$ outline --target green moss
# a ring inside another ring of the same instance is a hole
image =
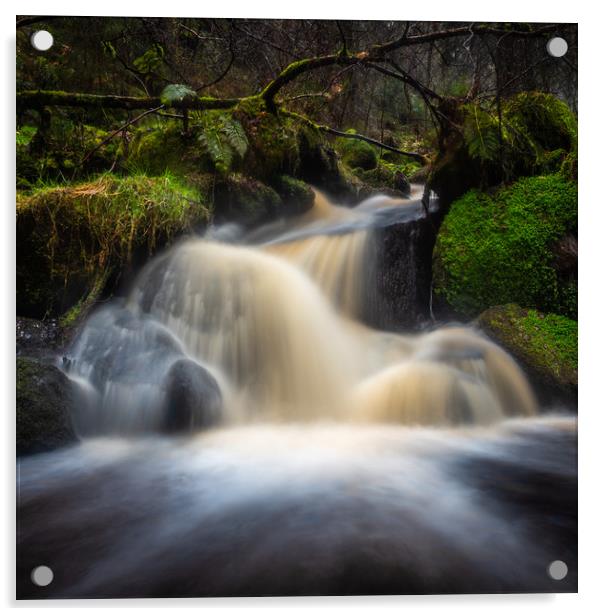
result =
[[[377,190],[385,191],[394,191],[405,194],[409,194],[410,186],[408,181],[405,175],[399,166],[382,160],[380,160],[375,168],[368,171],[360,169],[355,169],[354,172],[364,183]]]
[[[151,128],[141,128],[136,131],[128,147],[126,168],[131,172],[158,176],[167,172],[183,177],[188,174],[204,170],[209,171],[213,167],[209,157],[198,144],[199,132],[192,132],[188,135],[183,135],[181,122],[169,121],[159,127]]]
[[[244,167],[246,173],[263,181],[268,181],[278,175],[283,174],[295,175],[299,162],[299,151],[297,134],[299,127],[293,118],[288,115],[268,111],[263,101],[259,98],[252,97],[243,100],[233,111],[233,118],[240,123],[248,140],[249,145]]]
[[[507,348],[529,368],[551,382],[564,387],[576,387],[578,379],[578,329],[577,322],[564,316],[555,314],[545,314],[532,309],[524,309],[515,304],[490,308],[480,315],[478,322],[486,332]]]
[[[65,177],[73,177],[74,173],[82,177],[108,169],[119,160],[119,139],[113,139],[106,142],[109,132],[91,125],[77,123],[57,115],[51,117],[50,126],[43,130],[39,130],[30,125],[23,126],[17,132],[17,183],[19,188],[28,188],[40,182],[62,181]]]
[[[138,174],[123,178],[111,175],[104,175],[91,182],[38,189],[29,194],[19,193],[17,199],[17,313],[39,318],[49,315],[59,315],[90,295],[103,279],[128,267],[132,259],[150,255],[177,235],[209,220],[209,211],[198,192],[169,175],[153,178]]]
[[[335,140],[335,148],[341,157],[344,164],[353,169],[371,170],[376,168],[378,163],[378,153],[376,149],[367,142],[355,139],[340,137]],[[349,130],[348,133],[355,134],[355,131]]]
[[[315,196],[313,190],[304,182],[290,176],[283,175],[275,178],[272,185],[282,199],[282,206],[280,210],[283,214],[290,215],[295,215],[307,212],[313,205]]]
[[[232,173],[227,176],[218,180],[215,185],[214,192],[214,205],[215,221],[220,222],[233,221],[248,225],[253,225],[264,221],[269,217],[278,213],[281,203],[281,199],[274,189],[255,179],[239,173]]]
[[[549,94],[537,92],[523,92],[502,102],[501,124],[496,109],[481,107],[475,103],[450,107],[449,113],[459,130],[452,130],[445,140],[444,147],[433,167],[430,179],[432,188],[439,194],[445,206],[472,188],[488,188],[526,176],[556,173],[565,165],[565,160],[576,156],[577,136],[577,120],[566,103]]]
[[[489,306],[514,302],[552,312],[561,312],[569,316],[576,315],[576,304],[571,299],[571,293],[564,293],[562,281],[554,267],[553,245],[566,233],[575,231],[577,220],[577,186],[558,175],[523,178],[512,186],[500,190],[492,196],[473,190],[454,202],[440,229],[435,247],[433,277],[435,293],[445,299],[456,311],[469,316],[477,314]]]

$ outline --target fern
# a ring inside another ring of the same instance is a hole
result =
[[[495,160],[499,153],[500,144],[499,141],[499,125],[496,120],[477,107],[473,105],[464,127],[464,138],[468,148],[469,154],[472,158],[484,161],[490,161]]]
[[[234,163],[243,159],[248,149],[249,143],[242,125],[228,114],[212,112],[201,115],[202,133],[199,137],[199,142],[209,155],[217,171],[224,173],[230,171]]]

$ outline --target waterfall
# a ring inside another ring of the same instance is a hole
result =
[[[64,369],[83,389],[77,425],[83,434],[152,432],[174,427],[190,430],[220,422],[297,421],[392,422],[410,425],[488,424],[509,416],[535,414],[536,406],[531,390],[516,363],[501,349],[469,328],[444,328],[424,334],[405,334],[373,328],[374,315],[385,313],[405,323],[409,315],[394,310],[414,303],[416,288],[415,256],[413,237],[424,216],[420,201],[373,197],[353,209],[335,205],[317,191],[314,209],[295,220],[271,224],[252,233],[236,244],[216,240],[219,234],[184,241],[146,265],[126,300],[101,309],[89,319],[75,342]],[[394,287],[407,295],[384,303],[380,260],[378,243],[389,229],[401,229],[404,251],[399,261],[387,264],[400,284]]]

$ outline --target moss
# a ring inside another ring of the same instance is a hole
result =
[[[193,132],[187,136],[182,133],[182,123],[173,121],[156,128],[141,128],[135,132],[128,146],[126,167],[131,172],[159,176],[167,172],[183,177],[188,174],[204,170],[209,171],[213,167],[207,154],[198,146],[198,133]]]
[[[576,231],[577,215],[577,186],[557,174],[523,179],[491,196],[482,192],[473,190],[454,202],[440,229],[434,253],[433,282],[436,295],[443,298],[455,311],[468,316],[475,315],[490,306],[514,302],[529,307],[576,316],[576,293],[573,299],[563,286],[564,281],[554,267],[553,245],[566,233]]]
[[[272,185],[282,199],[282,206],[279,210],[286,215],[297,215],[307,212],[313,205],[315,196],[313,191],[307,183],[287,175],[282,175],[275,178]]]
[[[49,315],[59,315],[85,298],[114,271],[122,271],[138,258],[144,259],[170,241],[172,237],[208,220],[209,212],[199,193],[169,175],[154,178],[138,175],[122,178],[111,175],[103,175],[93,181],[74,185],[47,187],[17,196],[17,314],[39,318]]]
[[[335,141],[335,148],[341,157],[344,164],[353,169],[371,170],[376,168],[378,163],[378,153],[376,149],[367,142],[350,138],[338,137]],[[348,133],[354,134],[355,131],[348,130]]]
[[[214,209],[216,222],[236,222],[247,225],[255,225],[278,213],[281,203],[281,199],[275,190],[258,180],[239,173],[232,173],[216,182],[214,190]]]
[[[409,183],[405,175],[397,165],[380,160],[376,168],[365,172],[361,169],[355,169],[354,172],[360,179],[372,188],[385,192],[389,192],[400,193],[404,195],[409,195],[410,189]]]
[[[69,379],[56,367],[28,358],[17,358],[16,371],[16,441],[17,455],[24,455],[47,451],[72,443],[76,440],[69,416],[73,406],[73,393]]]
[[[524,309],[515,304],[492,307],[478,317],[478,324],[489,334],[514,354],[527,368],[536,373],[544,380],[565,388],[576,388],[578,380],[578,329],[577,322],[564,316],[555,314],[545,314],[532,309]]]
[[[22,126],[17,132],[17,188],[28,188],[41,181],[58,181],[66,177],[72,177],[76,172],[80,178],[108,169],[119,159],[119,142],[116,138],[105,142],[110,133],[92,125],[76,123],[60,116],[51,116],[48,127],[41,131],[29,125]]]
[[[298,127],[294,119],[287,115],[269,111],[260,98],[251,97],[243,100],[233,111],[233,118],[239,122],[243,129],[249,143],[247,155],[244,160],[245,173],[255,177],[262,181],[268,181],[278,175],[283,174],[295,175],[299,164]]]
[[[430,178],[431,187],[438,193],[444,207],[472,188],[488,188],[526,176],[556,173],[565,165],[564,161],[576,155],[577,139],[577,121],[570,109],[564,102],[549,94],[537,92],[524,92],[503,101],[501,125],[495,109],[486,109],[473,103],[451,106],[448,112],[458,129],[451,130],[444,140],[444,146],[432,170]]]

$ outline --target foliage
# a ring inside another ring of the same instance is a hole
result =
[[[554,245],[564,234],[576,231],[577,213],[577,189],[575,184],[557,175],[523,178],[511,186],[500,190],[492,196],[473,190],[454,202],[440,229],[434,253],[434,287],[436,294],[444,298],[456,311],[471,316],[490,306],[514,302],[526,307],[536,307],[546,311],[559,312],[572,316],[576,314],[576,307],[554,267]]]
[[[199,137],[199,142],[210,158],[217,172],[223,174],[231,170],[235,162],[240,163],[244,158],[249,146],[249,140],[240,122],[232,117],[231,113],[209,111],[200,115],[199,121],[202,131]]]
[[[298,140],[299,126],[292,118],[280,113],[274,113],[267,110],[263,101],[255,96],[241,101],[234,110],[233,116],[242,126],[248,141],[248,153],[245,159],[245,172],[263,181],[269,181],[276,176],[282,174],[296,175],[300,157]]]
[[[475,104],[465,105],[464,112],[463,136],[468,150],[469,157],[483,165],[491,164],[502,165],[502,171],[505,179],[540,173],[553,173],[559,169],[566,155],[576,149],[577,141],[577,126],[576,119],[566,103],[551,95],[539,92],[523,92],[503,102],[501,110],[501,122],[496,109],[487,111]]]
[[[115,140],[103,144],[109,133],[92,125],[72,121],[60,115],[55,115],[49,127],[43,131],[29,124],[22,125],[17,131],[17,188],[28,188],[40,182],[58,181],[73,177],[76,173],[80,177],[107,169],[114,165],[118,156],[119,141]]]
[[[19,193],[17,199],[17,309],[19,314],[36,317],[63,313],[91,293],[98,294],[99,280],[105,279],[115,271],[122,271],[140,252],[148,256],[178,234],[191,229],[193,225],[207,221],[210,214],[199,194],[170,175],[154,178],[138,175],[123,178],[107,174],[92,181],[73,185],[38,188],[29,194]]]
[[[550,313],[545,314],[533,309],[524,309],[515,304],[492,307],[479,316],[479,325],[506,347],[529,367],[557,384],[567,386],[577,386],[578,351],[578,329],[577,322],[565,316]]]
[[[161,103],[167,107],[173,106],[174,103],[181,103],[185,101],[192,101],[197,97],[197,93],[186,85],[180,84],[170,84],[164,88],[160,96]]]
[[[147,74],[154,72],[160,68],[163,62],[165,53],[163,48],[160,44],[156,43],[133,61],[133,65],[140,73]]]

